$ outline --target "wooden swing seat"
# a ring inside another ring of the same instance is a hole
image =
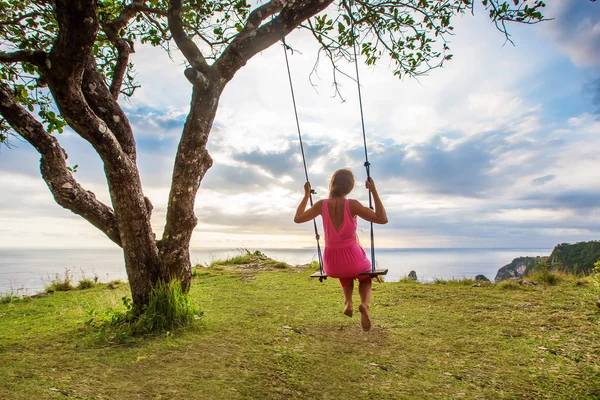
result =
[[[359,276],[368,276],[375,277],[380,276],[387,275],[388,271],[388,269],[376,269],[375,271],[371,271],[359,274]],[[322,281],[322,280],[327,279],[328,276],[324,273],[322,273],[319,271],[310,275],[311,278],[317,278]]]

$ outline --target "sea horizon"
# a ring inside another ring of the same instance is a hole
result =
[[[116,279],[127,281],[122,250],[117,246],[98,248],[0,248],[0,293],[17,293],[21,295],[29,295],[43,291],[57,275],[64,276],[65,270],[69,270],[75,284],[82,278],[93,279],[96,275],[101,283]],[[437,279],[463,278],[483,275],[493,281],[498,269],[512,261],[515,257],[549,255],[553,248],[536,247],[510,248],[472,248],[376,248],[375,259],[377,268],[389,268],[385,281],[396,281],[407,275],[411,271],[415,271],[420,281],[427,282]],[[258,250],[270,257],[294,265],[302,265],[318,259],[316,248],[266,248],[245,247],[216,248],[195,247],[190,249],[192,264],[208,265],[215,260],[231,257],[247,250],[252,252]],[[365,248],[368,257],[370,257],[370,248]]]

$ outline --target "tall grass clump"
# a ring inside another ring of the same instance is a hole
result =
[[[94,278],[92,279],[87,278],[82,268],[82,278],[83,279],[79,280],[77,288],[81,290],[86,289],[92,288],[98,284],[99,280],[98,276],[94,274]]]
[[[592,284],[594,288],[597,295],[597,305],[599,309],[600,307],[600,260],[594,264],[594,268],[592,270],[591,276]]]
[[[92,280],[86,278],[82,278],[78,283],[77,288],[81,290],[86,289],[88,289],[94,287],[96,283]]]
[[[45,291],[48,293],[59,291],[67,291],[75,289],[72,283],[72,277],[69,269],[65,268],[64,276],[63,277],[58,273],[55,274],[55,279],[53,279],[49,285],[45,287]]]
[[[7,292],[9,293],[4,293],[0,294],[0,304],[10,304],[10,303],[19,298],[12,292]]]
[[[564,279],[564,274],[553,272],[549,270],[549,265],[547,261],[543,261],[535,265],[532,273],[528,274],[526,278],[542,283],[553,286],[557,284]]]
[[[99,329],[100,336],[110,341],[114,339],[119,342],[126,342],[134,340],[134,336],[172,331],[188,326],[201,319],[202,313],[194,304],[190,296],[184,292],[180,280],[173,280],[168,283],[161,280],[152,286],[148,305],[141,310],[135,307],[130,299],[126,297],[121,298],[126,311],[109,311],[99,317],[95,310],[89,311],[90,317],[85,324]]]
[[[132,333],[137,334],[141,334],[154,332],[169,331],[189,325],[200,318],[201,313],[194,305],[190,296],[184,292],[180,280],[172,280],[169,284],[162,281],[157,282],[151,289],[149,304],[135,320],[132,325]]]
[[[522,287],[519,283],[519,282],[513,279],[507,279],[509,280],[504,280],[496,284],[497,287],[502,290],[512,290],[521,289]]]

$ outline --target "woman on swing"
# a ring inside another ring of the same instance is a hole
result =
[[[371,326],[369,311],[369,303],[371,295],[371,276],[358,274],[371,272],[371,263],[368,259],[363,248],[359,245],[356,234],[358,216],[370,222],[386,225],[388,221],[385,209],[382,203],[373,180],[369,178],[364,185],[372,192],[375,205],[375,211],[363,206],[359,201],[345,198],[353,190],[355,182],[352,172],[348,169],[340,169],[333,174],[329,188],[330,192],[328,199],[319,200],[309,209],[305,211],[311,192],[310,182],[306,182],[304,186],[304,196],[297,209],[294,222],[299,223],[309,222],[321,214],[325,236],[325,247],[323,259],[325,273],[331,277],[339,279],[343,290],[345,307],[344,314],[352,318],[353,313],[353,305],[352,298],[355,278],[359,281],[361,324],[364,331],[370,330]]]

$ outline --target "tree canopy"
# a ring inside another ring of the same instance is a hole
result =
[[[258,6],[244,0],[214,1],[193,0],[189,1],[143,0],[124,1],[116,0],[97,0],[97,11],[99,29],[94,41],[92,53],[104,80],[113,95],[132,96],[139,84],[135,79],[134,65],[128,59],[137,46],[145,44],[162,47],[170,53],[175,43],[186,57],[189,65],[201,71],[211,62],[216,62],[232,43],[255,33],[278,30],[275,18],[279,13],[283,21],[287,14],[297,11],[308,12],[326,10],[313,17],[298,21],[298,28],[309,30],[321,46],[321,50],[332,63],[333,69],[340,58],[351,58],[350,48],[356,40],[365,62],[371,66],[384,56],[392,59],[394,67],[393,73],[399,77],[421,75],[451,59],[448,37],[453,31],[451,20],[453,16],[475,11],[475,2],[471,0],[434,0],[306,2],[310,6],[300,7],[301,1],[274,0]],[[2,0],[0,6],[0,82],[8,87],[17,101],[42,120],[48,133],[61,132],[66,124],[55,108],[39,64],[47,53],[51,52],[59,33],[59,25],[55,11],[57,2],[50,0],[35,0],[24,2],[17,0]],[[506,22],[537,23],[544,19],[541,11],[545,5],[543,1],[513,0],[504,2],[497,0],[482,0],[481,5],[498,28],[510,40]],[[6,120],[0,119],[0,140],[6,140],[11,129]],[[296,27],[281,24],[280,28],[283,35]]]

